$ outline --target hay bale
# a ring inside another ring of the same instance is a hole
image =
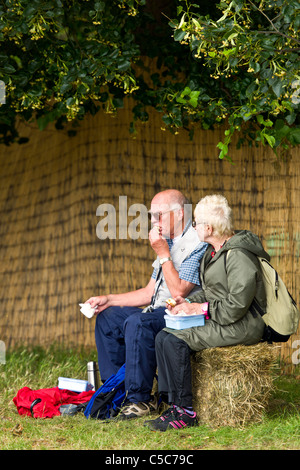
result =
[[[241,345],[207,349],[195,354],[192,359],[192,383],[194,402],[194,408],[198,415],[199,421],[213,427],[224,426],[243,426],[247,423],[260,421],[269,399],[273,386],[274,375],[271,371],[274,367],[276,358],[275,348],[265,343],[261,343],[253,346],[245,346]]]

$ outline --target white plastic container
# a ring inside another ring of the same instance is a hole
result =
[[[185,316],[177,315],[172,315],[168,314],[164,316],[164,317],[166,324],[166,326],[170,328],[179,330],[193,327],[198,326],[204,326],[205,324],[205,315],[203,314],[191,315],[183,315]]]
[[[91,385],[88,381],[76,379],[67,378],[63,377],[59,377],[58,380],[58,388],[76,392],[82,392],[89,391],[93,389],[93,385]]]

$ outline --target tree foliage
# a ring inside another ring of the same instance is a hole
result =
[[[179,8],[181,18],[172,22],[174,33],[174,39],[189,47],[195,60],[205,68],[213,79],[218,81],[224,96],[219,100],[218,119],[227,117],[228,129],[225,133],[225,141],[218,144],[221,151],[220,157],[228,156],[228,146],[234,133],[244,128],[249,142],[253,141],[266,143],[275,149],[281,144],[285,146],[289,143],[293,145],[300,143],[300,129],[296,127],[300,100],[299,62],[300,40],[299,30],[300,22],[300,5],[298,1],[268,0],[254,1],[248,0],[221,0],[219,7],[222,15],[216,20],[203,16],[198,5],[189,5],[185,1],[185,8]],[[221,108],[225,111],[221,117]]]
[[[183,128],[189,131],[191,136],[198,128],[209,129],[226,121],[227,127],[223,141],[218,144],[220,158],[230,158],[228,147],[234,134],[239,133],[239,143],[246,141],[251,145],[261,142],[272,147],[275,151],[281,146],[297,145],[300,141],[299,117],[300,89],[299,62],[300,39],[299,32],[299,2],[292,0],[222,0],[218,2],[203,0],[193,3],[188,0],[180,0],[152,2],[148,0],[112,0],[108,1],[79,0],[5,0],[0,5],[0,79],[5,83],[6,103],[0,106],[0,135],[2,142],[23,141],[16,129],[16,121],[18,117],[27,121],[36,120],[42,131],[52,121],[59,129],[70,120],[75,126],[88,113],[94,114],[101,109],[112,114],[122,107],[127,96],[133,98],[133,117],[130,131],[135,133],[135,121],[148,121],[150,107],[162,113],[163,127],[173,132]],[[158,70],[149,76],[145,61],[147,57],[154,61]]]

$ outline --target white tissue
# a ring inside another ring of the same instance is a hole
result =
[[[88,318],[92,318],[94,316],[95,312],[95,307],[90,307],[92,306],[88,303],[83,303],[85,304],[80,303],[79,306],[81,307],[80,309],[81,313],[82,313]]]

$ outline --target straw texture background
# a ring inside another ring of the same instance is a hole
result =
[[[127,205],[138,203],[149,206],[155,192],[172,187],[182,190],[195,205],[202,196],[216,192],[224,194],[233,208],[236,229],[250,229],[261,237],[264,245],[295,299],[299,304],[300,266],[299,262],[300,248],[300,167],[299,148],[292,151],[285,162],[276,159],[272,151],[263,147],[232,149],[233,164],[218,159],[216,145],[223,136],[224,128],[213,131],[197,131],[192,142],[184,131],[175,136],[162,130],[161,116],[153,111],[149,122],[141,126],[135,140],[128,134],[131,115],[130,106],[126,105],[116,118],[100,112],[95,117],[87,117],[78,129],[76,137],[68,137],[67,130],[57,131],[50,126],[42,133],[32,125],[20,126],[21,134],[31,138],[27,144],[0,147],[0,189],[1,237],[0,291],[1,299],[0,338],[7,346],[39,344],[46,346],[54,342],[70,345],[94,345],[94,319],[88,320],[80,313],[78,304],[93,295],[131,290],[146,285],[152,272],[153,253],[146,239],[100,240],[96,234],[96,227],[101,218],[96,216],[97,207],[106,202],[116,207],[118,221],[119,196],[127,196]],[[295,334],[281,349],[281,354],[290,362],[294,350],[291,343],[300,336]],[[128,216],[128,224],[134,218]]]

